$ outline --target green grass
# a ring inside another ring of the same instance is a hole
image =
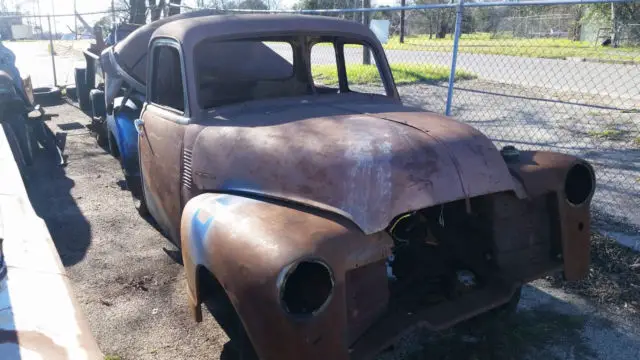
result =
[[[607,61],[624,61],[636,63],[640,63],[640,47],[622,47],[616,48],[596,46],[595,48],[593,43],[581,41],[573,41],[566,39],[538,38],[534,39],[505,37],[493,38],[487,33],[475,33],[473,34],[463,34],[459,43],[459,52],[464,53],[489,54],[558,59],[571,58],[597,59]],[[453,40],[448,37],[444,39],[430,39],[427,35],[407,36],[404,43],[399,43],[399,37],[391,37],[387,44],[383,44],[385,49],[426,51],[437,52],[452,52]]]
[[[392,64],[391,68],[396,84],[406,84],[422,82],[436,82],[447,81],[450,73],[450,69],[446,67],[426,64],[400,64]],[[347,76],[350,84],[366,84],[373,85],[380,84],[380,80],[379,73],[375,65],[349,64],[347,67]],[[338,80],[337,69],[335,65],[314,65],[312,68],[313,77],[326,85],[334,85],[338,84]],[[468,79],[472,79],[477,76],[463,70],[456,70],[456,80]]]
[[[104,358],[104,360],[121,360],[121,357],[117,355],[106,355]]]
[[[612,128],[608,128],[600,131],[589,131],[588,134],[589,135],[593,137],[608,140],[619,140],[625,135],[629,132],[628,131],[620,130]]]

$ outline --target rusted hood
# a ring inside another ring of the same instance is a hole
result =
[[[505,163],[491,141],[471,127],[448,118],[393,103],[349,102],[339,102],[337,96],[333,102],[329,99],[283,104],[220,114],[198,133],[192,146],[187,142],[187,150],[192,150],[193,185],[203,191],[232,191],[254,193],[298,202],[336,212],[350,219],[366,233],[373,233],[384,229],[394,217],[405,212],[469,197],[513,189],[513,182]]]

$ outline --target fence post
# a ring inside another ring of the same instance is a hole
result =
[[[55,56],[55,52],[53,42],[53,36],[51,23],[51,19],[50,15],[47,15],[47,18],[50,36],[49,37],[50,52],[52,61],[53,74],[54,82],[54,87],[57,87],[57,78],[56,69]]]
[[[459,0],[459,5],[457,8],[453,47],[452,60],[449,80],[447,98],[446,106],[445,115],[451,116],[451,109],[453,97],[453,90],[455,78],[456,65],[457,61],[459,40],[461,32],[462,22],[464,7],[464,0]]]
[[[404,43],[405,26],[405,9],[401,10],[400,27],[400,38],[399,42],[402,43]],[[406,0],[401,0],[401,6],[404,7],[406,6]]]
[[[367,46],[363,46],[363,64],[367,65],[371,64],[370,50]],[[370,13],[366,11],[362,13],[362,23],[368,28],[369,28],[370,22]],[[370,8],[371,6],[371,0],[363,0],[363,8]]]

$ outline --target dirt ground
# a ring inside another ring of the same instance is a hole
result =
[[[204,310],[204,321],[199,324],[192,321],[187,310],[183,269],[176,257],[176,248],[135,212],[130,195],[125,189],[118,161],[99,148],[86,127],[90,119],[72,105],[64,104],[46,109],[51,118],[47,122],[63,147],[68,165],[60,168],[47,154],[40,154],[35,165],[28,174],[28,190],[35,209],[48,226],[79,300],[89,320],[92,331],[104,353],[112,359],[231,359],[230,340],[209,312]],[[411,332],[390,349],[380,355],[379,359],[635,359],[640,359],[640,322],[637,314],[621,306],[600,306],[540,281],[532,286],[526,286],[518,314],[512,319],[471,328],[464,325],[454,331],[436,334],[418,330]]]

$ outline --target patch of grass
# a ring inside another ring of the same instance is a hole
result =
[[[121,360],[121,357],[117,355],[105,355],[104,360]]]
[[[574,58],[597,59],[607,61],[622,61],[636,63],[640,63],[640,47],[626,47],[614,48],[598,46],[594,47],[593,43],[581,41],[572,41],[568,39],[548,38],[515,38],[503,35],[495,37],[488,33],[476,33],[472,34],[462,34],[458,50],[463,53],[493,54],[540,58]],[[406,36],[404,44],[399,42],[399,37],[391,37],[387,44],[383,44],[385,49],[442,52],[452,52],[453,42],[451,38],[441,39],[429,38],[428,34],[419,36]]]
[[[611,128],[600,131],[588,131],[587,134],[593,137],[608,140],[619,140],[625,136],[628,132],[629,131],[620,130],[612,128]]]
[[[636,146],[640,146],[640,137],[636,137],[633,141]]]
[[[424,64],[412,64],[401,63],[390,65],[396,84],[406,84],[422,82],[434,82],[447,81],[450,73],[450,69],[443,66]],[[380,79],[377,67],[373,65],[351,64],[347,66],[347,76],[350,84],[364,84],[375,85],[380,84]],[[326,85],[334,85],[338,84],[338,80],[337,69],[335,65],[314,65],[312,68],[313,77]],[[463,70],[456,70],[456,80],[468,79],[472,79],[477,76]]]
[[[510,317],[489,319],[483,316],[460,325],[452,329],[430,336],[421,353],[411,354],[408,359],[439,359],[443,360],[466,359],[483,359],[508,360],[525,358],[529,355],[541,359],[560,360],[568,358],[583,359],[592,359],[596,357],[596,353],[582,336],[583,329],[585,325],[585,318],[581,316],[562,314],[541,306],[541,308],[521,311]],[[563,345],[561,354],[553,349],[559,345]]]
[[[552,285],[589,298],[600,304],[612,304],[629,307],[640,313],[640,254],[627,247],[622,246],[613,239],[595,232],[591,236],[591,267],[586,279],[576,282],[566,282],[556,278],[550,279]]]

